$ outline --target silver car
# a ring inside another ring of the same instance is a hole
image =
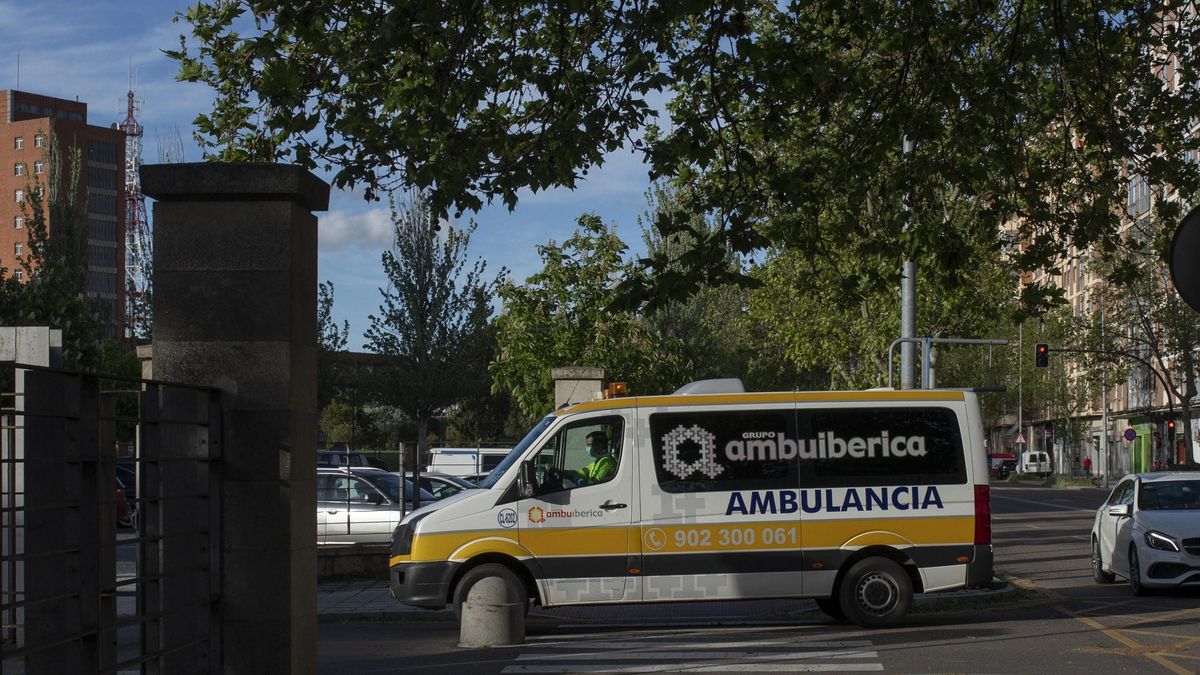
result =
[[[398,475],[381,469],[356,467],[337,469],[317,469],[317,543],[321,545],[366,543],[388,543],[395,527],[401,518],[400,479]],[[406,479],[404,513],[412,511],[413,484]],[[422,505],[436,500],[429,491],[421,490]]]
[[[1093,576],[1097,583],[1110,583],[1118,576],[1128,579],[1134,595],[1144,595],[1148,589],[1186,586],[1200,587],[1200,472],[1158,472],[1130,475],[1122,479],[1096,514],[1091,536]]]
[[[432,494],[435,499],[440,500],[454,495],[465,490],[476,489],[477,485],[461,477],[440,472],[420,472],[420,483],[422,490],[422,504],[426,503],[423,497],[426,491]],[[411,482],[414,476],[413,472],[408,472],[405,477]]]

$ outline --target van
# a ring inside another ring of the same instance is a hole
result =
[[[543,606],[810,597],[829,615],[868,627],[896,626],[907,614],[914,594],[981,586],[991,581],[993,560],[987,458],[976,396],[971,392],[943,390],[694,394],[619,398],[587,402],[554,412],[539,422],[480,487],[425,507],[403,519],[393,534],[389,564],[392,597],[412,606],[440,609],[451,603],[458,614],[473,584],[491,576],[504,581],[514,601],[531,600]],[[599,481],[585,480],[598,443],[616,462],[615,472]]]
[[[1022,453],[1021,472],[1023,473],[1044,476],[1049,476],[1052,470],[1049,456],[1047,452],[1043,451],[1027,451]]]
[[[425,470],[431,472],[438,472],[461,477],[488,473],[497,466],[510,452],[511,448],[452,448],[440,447],[429,449],[430,461]]]

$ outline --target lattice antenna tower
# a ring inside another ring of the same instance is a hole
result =
[[[145,198],[140,185],[140,168],[142,164],[142,141],[144,130],[137,120],[136,115],[141,109],[141,103],[135,100],[133,89],[127,92],[126,118],[119,128],[126,134],[125,169],[125,181],[126,253],[125,257],[126,305],[126,338],[140,340],[148,339],[150,333],[152,288],[151,283],[152,241],[145,203]]]

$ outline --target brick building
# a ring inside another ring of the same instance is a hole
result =
[[[81,204],[86,204],[87,254],[87,294],[101,310],[107,337],[123,336],[125,290],[124,285],[125,238],[124,233],[125,138],[120,129],[88,125],[86,103],[12,90],[0,90],[0,263],[10,275],[21,276],[20,259],[28,253],[28,236],[22,207],[30,187],[46,181],[49,172],[47,150],[51,130],[65,154],[69,148],[79,148]],[[56,223],[47,221],[49,235],[54,237]]]

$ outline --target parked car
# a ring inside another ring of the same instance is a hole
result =
[[[400,478],[397,474],[376,468],[349,467],[345,468],[317,468],[317,541],[318,545],[357,543],[388,543],[394,529],[401,517]],[[411,481],[404,480],[405,495],[411,497],[403,503],[403,512],[413,511],[412,499],[413,486]],[[437,501],[431,492],[421,490],[422,504]]]
[[[386,462],[358,451],[338,450],[318,450],[317,457],[317,468],[328,467],[371,467],[386,470],[391,470]]]
[[[1093,578],[1098,583],[1110,583],[1118,576],[1128,579],[1134,595],[1144,595],[1149,589],[1185,586],[1200,587],[1200,472],[1157,472],[1127,475],[1114,488],[1106,502],[1097,510],[1091,534]]]
[[[129,504],[120,480],[117,478],[114,499],[116,520],[118,527],[132,527],[132,523]]]
[[[440,500],[465,490],[478,488],[476,484],[461,477],[439,472],[421,472],[419,481],[421,489],[433,495],[434,499]],[[410,482],[413,478],[414,474],[410,472],[405,475]]]
[[[1013,460],[1002,460],[997,469],[996,478],[999,480],[1005,480],[1016,470],[1016,459]]]
[[[138,509],[138,500],[136,463],[130,458],[117,459],[115,467],[117,482],[120,488],[125,505],[124,509],[118,504],[118,525],[122,527],[135,528]]]

